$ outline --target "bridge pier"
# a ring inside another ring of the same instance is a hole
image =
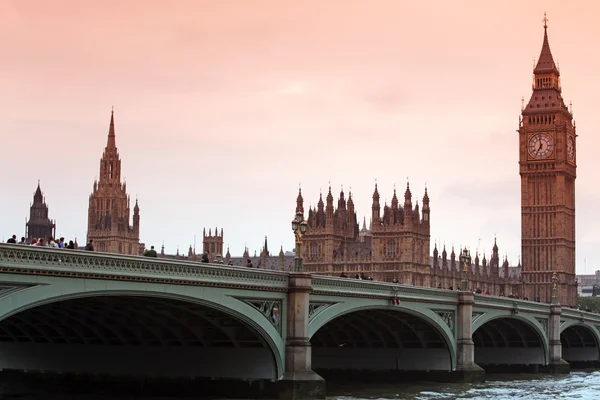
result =
[[[458,295],[457,354],[457,360],[456,371],[459,380],[470,382],[480,382],[485,380],[485,371],[478,365],[474,361],[474,342],[472,338],[472,313],[474,301],[474,293],[467,291],[461,291]]]
[[[309,340],[309,294],[312,288],[312,279],[310,274],[302,273],[290,273],[289,280],[287,317],[287,335],[285,353],[285,372],[282,378],[278,383],[280,399],[285,400],[304,400],[325,399],[326,381],[312,370],[311,359],[311,344]]]
[[[543,372],[553,374],[568,374],[570,370],[570,365],[562,357],[562,344],[560,338],[560,323],[562,312],[561,304],[553,304],[550,306],[549,337],[549,364],[543,367]]]

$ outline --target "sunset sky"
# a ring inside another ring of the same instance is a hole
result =
[[[548,12],[550,48],[560,65],[564,98],[572,103],[578,130],[577,227],[577,273],[589,273],[600,268],[600,188],[598,184],[600,133],[598,110],[600,47],[599,5],[592,1],[532,1],[274,0],[0,0],[0,93],[2,188],[0,199],[0,239],[4,241],[14,233],[21,237],[38,179],[57,225],[57,235],[85,242],[88,201],[107,137],[111,106],[115,107],[116,136],[129,193],[140,200],[142,242],[159,247],[163,242],[168,253],[185,252],[197,234],[197,248],[200,252],[203,227],[223,227],[232,255],[241,255],[245,245],[259,252],[267,234],[271,252],[293,249],[291,226],[299,182],[302,186],[306,210],[330,184],[335,197],[351,188],[360,221],[369,216],[375,178],[383,201],[392,199],[394,184],[403,194],[408,176],[412,192],[421,200],[426,184],[431,201],[432,242],[469,246],[489,256],[494,239],[515,265],[520,254],[520,180],[518,172],[518,122],[522,96],[530,98],[534,57],[538,58],[543,39],[543,12]]]

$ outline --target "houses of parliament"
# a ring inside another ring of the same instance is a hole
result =
[[[490,259],[474,253],[473,262],[468,270],[456,259],[462,249],[431,246],[432,209],[426,188],[418,198],[408,184],[403,193],[397,193],[394,187],[391,204],[382,206],[378,186],[374,186],[369,227],[365,219],[360,227],[351,193],[339,192],[336,206],[330,187],[325,199],[321,195],[315,208],[310,207],[306,214],[301,191],[296,198],[296,211],[306,216],[308,227],[303,239],[302,255],[305,268],[309,273],[396,282],[412,285],[454,289],[459,287],[463,274],[467,274],[471,288],[497,295],[516,294],[527,299],[547,302],[551,300],[553,283],[556,278],[558,298],[562,305],[576,305],[577,287],[575,276],[575,221],[576,129],[572,113],[563,100],[559,70],[550,51],[547,22],[544,17],[544,31],[541,52],[533,71],[532,93],[528,102],[523,104],[515,141],[519,151],[519,170],[521,182],[521,262],[512,267],[506,258],[500,259],[497,241],[491,244]],[[101,158],[99,179],[95,181],[89,199],[87,240],[93,242],[97,251],[134,255],[143,253],[144,244],[140,242],[140,209],[137,198],[131,215],[131,200],[121,179],[121,161],[116,144],[114,113],[111,113],[107,143]],[[223,229],[203,233],[203,253],[210,254],[211,260],[236,265],[286,270],[292,267],[294,254],[281,251],[275,257],[270,254],[266,237],[261,254],[252,256],[246,248],[242,257],[232,257],[228,249],[224,257]],[[38,183],[26,228],[28,238],[53,236],[56,224],[48,216],[48,208]],[[195,260],[200,259],[191,245],[187,254],[166,255],[162,247],[160,256]]]

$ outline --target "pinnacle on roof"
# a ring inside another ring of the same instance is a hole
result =
[[[550,49],[547,31],[547,24],[548,20],[546,17],[546,13],[544,13],[544,34],[543,43],[540,55],[538,61],[534,70],[534,74],[538,74],[554,72],[559,76],[559,71],[554,60]]]
[[[297,202],[296,213],[300,212],[304,213],[303,204],[303,198],[301,192],[301,188],[299,188],[299,190],[297,198]]]
[[[380,197],[379,192],[378,194],[378,190],[377,183],[375,183],[375,187],[373,195],[373,200],[379,201]]]
[[[407,187],[405,193],[405,201],[410,201],[412,195],[409,187],[409,182],[407,182]]]

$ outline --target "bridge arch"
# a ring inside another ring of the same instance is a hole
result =
[[[349,301],[343,301],[326,307],[311,318],[309,324],[309,337],[313,345],[313,367],[318,370],[321,364],[320,359],[328,357],[319,353],[325,333],[321,335],[327,327],[333,324],[342,324],[353,331],[356,336],[364,342],[368,341],[373,343],[369,348],[359,344],[353,345],[357,352],[356,358],[364,358],[375,352],[383,349],[400,350],[398,354],[384,353],[383,357],[397,357],[388,361],[391,368],[403,369],[400,358],[409,356],[402,354],[421,350],[431,350],[429,359],[425,358],[418,359],[424,365],[417,370],[436,370],[451,371],[456,368],[456,344],[454,338],[455,310],[448,310],[452,315],[451,319],[452,328],[434,311],[426,307],[424,303],[403,302],[398,305],[391,305],[387,299],[353,299]],[[403,346],[401,337],[395,332],[392,325],[403,326],[413,342],[414,347],[409,344]],[[387,368],[381,358],[377,358],[377,363],[374,362],[371,368]],[[331,351],[336,351],[332,343],[338,339],[331,336],[331,332],[326,332],[329,337]],[[410,324],[420,324],[420,331]],[[339,348],[345,347],[344,343],[338,343]],[[430,348],[426,343],[431,343]]]
[[[583,366],[589,366],[589,364],[600,362],[600,332],[590,324],[575,320],[570,319],[562,323],[560,327],[560,338],[562,346],[562,358],[574,367]]]
[[[546,365],[549,361],[549,345],[547,331],[548,327],[543,325],[540,320],[547,319],[547,315],[539,320],[531,315],[518,314],[508,310],[494,310],[486,312],[475,318],[472,327],[473,339],[475,346],[475,363],[484,367],[488,365]]]
[[[269,379],[279,379],[284,373],[284,348],[281,335],[276,328],[260,311],[243,301],[236,298],[236,292],[230,289],[207,287],[189,287],[169,284],[161,285],[122,281],[100,281],[77,279],[54,278],[50,284],[36,285],[16,291],[4,297],[0,303],[0,325],[17,320],[28,313],[44,308],[81,301],[88,305],[93,301],[118,301],[115,299],[130,299],[137,304],[152,304],[158,307],[179,307],[181,311],[186,304],[194,308],[195,316],[207,326],[212,326],[212,333],[221,337],[218,347],[248,347],[257,351],[260,346],[263,350],[263,357],[269,365],[256,373],[262,376],[244,376],[244,378]],[[164,323],[156,328],[172,340],[193,335],[181,324],[173,328]],[[58,310],[53,316],[45,317],[48,323],[62,315],[65,318],[76,322],[85,317],[82,312],[73,312],[72,308],[66,312]],[[145,317],[160,325],[160,320],[169,320],[175,323],[175,318],[165,312],[161,313],[157,312],[154,316],[145,313]],[[225,337],[233,339],[230,332],[235,329],[239,329],[242,343],[226,342]],[[126,315],[116,310],[113,317],[123,320],[129,318],[133,322],[142,315]],[[197,311],[201,309],[208,310],[211,318],[222,319],[224,326],[217,326],[205,315]],[[132,338],[133,332],[119,333],[114,330],[108,334],[118,338]],[[35,327],[25,321],[20,321],[29,331],[18,331],[26,336],[35,331]],[[6,341],[11,335],[3,328],[0,333]],[[71,337],[80,334],[70,329]],[[198,337],[199,347],[205,346]],[[156,337],[156,342],[160,342],[160,338]],[[146,332],[150,337],[153,332]],[[244,291],[237,291],[243,295]]]

